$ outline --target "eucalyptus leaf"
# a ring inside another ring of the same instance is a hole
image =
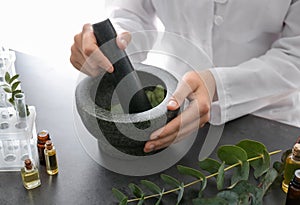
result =
[[[13,83],[11,87],[12,92],[17,89],[17,88],[21,82],[19,81],[17,81]]]
[[[231,165],[232,165],[236,163],[240,163],[244,161],[247,161],[247,154],[245,150],[240,147],[233,145],[224,145],[219,148],[217,152],[219,159],[220,159],[226,163],[224,164]]]
[[[13,84],[11,83],[19,77],[19,74],[15,74],[17,75],[12,76],[8,83],[11,84]]]
[[[224,174],[225,170],[224,172],[225,166],[225,162],[223,162],[220,166],[217,172],[218,173],[217,178],[217,189],[219,190],[223,189],[224,185],[224,181],[225,173]]]
[[[186,175],[188,175],[194,177],[198,179],[202,179],[202,189],[201,187],[200,192],[204,190],[205,189],[207,184],[207,180],[204,174],[202,173],[198,170],[188,167],[180,165],[178,165],[177,168],[179,172],[180,173]]]
[[[162,192],[160,188],[154,183],[150,181],[146,180],[141,180],[141,184],[142,184],[147,188],[153,193],[156,194],[160,194]]]
[[[119,190],[115,188],[113,188],[112,191],[113,194],[117,200],[121,202],[123,200],[127,198],[127,196]]]
[[[142,195],[140,200],[139,201],[137,205],[141,205],[144,204],[144,195]]]
[[[160,205],[163,195],[164,191],[164,188],[161,192],[158,200],[155,204],[156,205]]]
[[[141,188],[135,184],[133,183],[131,183],[127,186],[129,187],[131,191],[134,195],[135,196],[138,198],[141,198],[144,193],[143,192]]]
[[[11,88],[7,87],[4,87],[3,90],[8,93],[12,93],[12,92]]]
[[[180,187],[177,199],[177,201],[176,205],[178,205],[182,199],[183,198],[184,190],[184,185],[182,182],[180,186],[179,189]]]
[[[20,90],[14,90],[13,89],[12,94],[13,99],[15,95],[23,92]]]
[[[128,203],[128,198],[126,197],[118,203],[120,204],[118,205],[127,205]]]
[[[181,185],[181,183],[176,179],[170,176],[165,174],[162,174],[160,175],[162,180],[166,183],[174,187],[180,187]]]
[[[279,174],[283,174],[284,168],[284,164],[282,162],[276,161],[273,163],[273,167]]]
[[[243,161],[241,165],[235,168],[234,172],[231,178],[231,186],[235,185],[238,182],[242,180],[247,180],[249,176],[250,166],[248,161]]]
[[[219,168],[221,165],[221,163],[214,159],[208,158],[205,159],[201,161],[199,161],[199,164],[200,168],[210,173],[211,174],[217,173]]]
[[[262,203],[263,195],[263,191],[262,189],[255,186],[249,182],[245,180],[239,182],[230,190],[237,193],[240,197],[240,201],[244,203],[239,203],[242,204],[250,204],[245,202],[249,202],[250,199],[251,205],[261,205]]]
[[[193,204],[196,205],[230,205],[226,200],[220,197],[215,197],[211,198],[198,198],[193,200]]]
[[[254,170],[254,174],[255,178],[257,178],[261,176],[268,171],[268,170],[270,166],[270,156],[266,148],[262,143],[252,140],[245,140],[241,141],[236,145],[242,148],[246,151],[248,158],[252,158],[260,156],[263,158],[259,159],[250,162],[250,164],[253,168]]]
[[[228,203],[230,205],[238,205],[239,201],[239,195],[236,193],[232,191],[227,190],[225,191],[220,192],[217,194],[217,198],[218,197],[225,199]]]
[[[263,191],[263,194],[265,194],[269,188],[278,176],[278,171],[277,173],[276,169],[272,168],[270,169],[269,169],[267,173],[264,176],[261,181],[261,185],[260,185]]]
[[[10,76],[9,72],[6,72],[5,75],[5,79],[6,83],[10,84],[11,77]]]

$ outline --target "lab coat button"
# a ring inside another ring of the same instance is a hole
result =
[[[221,3],[222,4],[227,3],[228,0],[215,0],[216,3]]]
[[[222,24],[224,20],[222,16],[215,15],[214,18],[214,23],[217,25],[221,25]]]

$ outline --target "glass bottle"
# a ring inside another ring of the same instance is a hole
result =
[[[46,169],[48,174],[50,175],[54,175],[58,173],[58,167],[56,155],[56,150],[53,144],[50,140],[48,140],[45,145],[45,149],[44,151],[46,163]]]
[[[286,159],[284,171],[284,179],[282,183],[282,190],[286,193],[287,193],[289,184],[292,179],[293,179],[294,173],[296,169],[300,169],[300,144],[298,143],[296,143],[293,148],[292,151],[292,152]]]
[[[300,203],[300,169],[297,169],[295,172],[293,180],[290,183],[288,189],[286,201],[286,205],[299,205]]]
[[[37,187],[41,185],[40,177],[39,176],[39,172],[37,168],[35,167],[30,159],[26,159],[24,162],[25,166],[22,168],[21,169],[21,174],[23,182],[23,184],[26,189],[32,189]]]
[[[37,136],[38,140],[37,139],[37,144],[39,159],[39,161],[41,165],[46,165],[45,156],[44,154],[45,144],[47,140],[50,140],[50,136],[48,131],[47,130],[43,130],[39,132]]]
[[[14,96],[15,101],[16,113],[18,121],[16,127],[20,129],[28,127],[27,126],[27,112],[25,100],[25,94],[23,93],[19,93]]]

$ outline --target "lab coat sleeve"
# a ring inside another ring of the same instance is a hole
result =
[[[212,104],[211,115],[211,124],[221,124],[247,114],[252,113],[269,105],[275,103],[296,92],[299,93],[300,85],[300,23],[299,19],[300,7],[300,1],[295,0],[291,4],[283,25],[281,37],[274,42],[269,50],[263,55],[240,64],[234,67],[219,67],[210,69],[216,80],[217,87],[218,101]]]
[[[152,47],[156,39],[157,35],[155,23],[156,14],[155,16],[155,10],[150,0],[140,0],[136,1],[128,0],[115,0],[108,6],[108,10],[110,13],[110,18],[117,32],[120,33],[125,31],[129,31],[131,33],[132,39],[127,48],[126,47],[126,51],[129,56],[131,60],[140,62],[145,60],[147,53]]]

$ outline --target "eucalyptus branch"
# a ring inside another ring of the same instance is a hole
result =
[[[204,180],[201,178],[184,185],[183,187],[186,188],[201,182]],[[179,187],[163,192],[162,195],[165,195],[176,192],[180,190],[180,187]],[[261,159],[265,156],[264,155],[261,155],[247,159],[247,162],[251,162],[256,160]],[[224,171],[227,171],[231,169],[241,165],[241,162],[239,162],[225,168]],[[143,199],[145,200],[150,198],[154,198],[160,196],[160,194],[152,194],[154,195],[144,196]],[[281,150],[277,150],[268,153],[270,156],[273,155],[277,154],[283,151]],[[139,201],[143,198],[133,198],[135,199],[131,199],[127,200],[128,203],[133,202]],[[215,173],[214,173],[205,177],[207,179],[214,177],[216,177],[219,173],[217,172]]]

